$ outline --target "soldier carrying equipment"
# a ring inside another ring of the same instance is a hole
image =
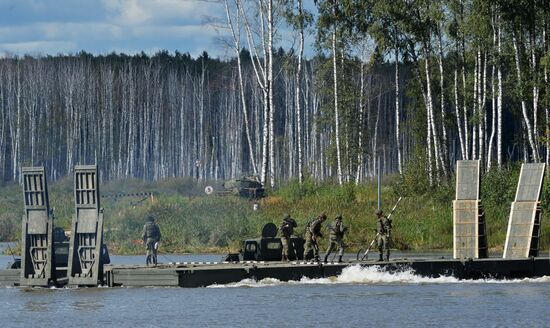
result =
[[[379,261],[383,261],[383,256],[384,250],[386,253],[386,261],[389,261],[390,251],[390,244],[389,246],[391,236],[392,222],[389,218],[384,215],[382,210],[378,209],[375,213],[377,217],[377,241],[379,252]]]
[[[318,218],[308,223],[306,227],[305,236],[305,240],[304,259],[306,260],[311,259],[308,257],[310,250],[313,250],[313,256],[315,261],[320,261],[319,252],[318,239],[323,237],[321,232],[322,224],[326,219],[327,217],[325,213],[322,213]]]
[[[294,231],[294,229],[297,225],[296,221],[292,218],[291,218],[289,214],[285,214],[282,222],[279,228],[279,231],[281,235],[282,253],[282,261],[288,261],[290,257],[289,256],[289,247],[290,239]],[[296,251],[294,248],[294,252]]]
[[[341,214],[335,218],[334,222],[334,226],[328,225],[330,242],[329,248],[328,248],[324,258],[324,263],[327,263],[328,257],[332,251],[338,248],[338,262],[340,263],[342,262],[342,258],[344,251],[344,247],[343,238],[348,228],[343,225]]]
[[[368,259],[368,254],[370,250],[374,244],[377,240],[379,235],[379,233],[377,233],[365,251],[363,248],[359,249],[359,250],[357,254],[357,260],[362,261],[366,259]],[[387,219],[391,221],[390,219],[395,211],[400,202],[402,198],[403,197],[399,197],[399,198],[393,207],[390,213],[387,217]],[[375,213],[379,212],[377,210]]]
[[[152,264],[157,265],[157,256],[158,244],[161,238],[161,235],[159,227],[155,222],[155,218],[152,216],[148,216],[147,222],[144,226],[143,231],[143,240],[146,245],[147,252],[146,265]]]

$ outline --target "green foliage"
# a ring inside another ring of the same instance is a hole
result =
[[[135,180],[106,183],[102,190],[111,194],[120,189],[128,193],[151,189],[156,194],[152,202],[150,198],[140,202],[138,198],[102,198],[105,211],[105,239],[113,254],[143,254],[142,231],[146,216],[151,214],[156,217],[162,233],[162,248],[163,252],[234,251],[240,249],[240,240],[259,236],[264,223],[272,222],[278,225],[284,213],[288,213],[298,221],[297,235],[301,235],[307,222],[325,212],[330,220],[341,214],[350,230],[346,240],[350,252],[369,243],[374,236],[375,222],[374,212],[377,207],[377,190],[375,182],[358,185],[348,183],[341,186],[329,183],[316,183],[307,177],[301,186],[297,181],[292,181],[274,191],[267,197],[259,201],[259,210],[254,211],[249,200],[233,196],[210,196],[188,197],[189,191],[199,187],[185,179],[168,180],[154,184]],[[382,197],[382,207],[387,214],[399,196],[403,198],[393,217],[393,240],[395,248],[420,250],[435,249],[450,249],[452,245],[452,201],[454,197],[454,177],[441,181],[431,188],[421,183],[427,180],[421,174],[422,161],[417,161],[415,166],[411,163],[403,176],[387,177],[383,180]],[[514,197],[519,171],[519,164],[500,169],[494,168],[482,177],[481,190],[482,203],[487,223],[489,244],[492,250],[502,250],[506,233],[510,204]],[[10,185],[0,189],[0,216],[2,240],[18,240],[20,221],[23,206],[18,185]],[[62,180],[50,185],[50,202],[55,205],[56,225],[69,229],[71,216],[73,212],[72,193],[68,180]],[[550,210],[550,183],[545,181],[542,196],[543,217],[541,247],[547,249],[550,245],[550,222],[547,217]],[[326,247],[324,239],[320,247]],[[181,193],[181,185],[186,186]]]
[[[407,197],[426,193],[430,188],[426,168],[426,163],[425,158],[419,149],[416,150],[414,158],[410,160],[404,168],[403,175],[395,182],[394,187],[399,195]]]

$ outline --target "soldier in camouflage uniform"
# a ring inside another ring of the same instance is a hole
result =
[[[281,235],[282,251],[282,261],[288,261],[290,258],[289,249],[290,239],[294,231],[294,229],[297,225],[296,221],[292,218],[291,218],[289,214],[285,214],[282,222],[279,228],[279,231]]]
[[[386,253],[386,261],[389,261],[390,251],[390,243],[392,224],[391,220],[386,217],[381,209],[377,209],[375,213],[377,217],[377,243],[379,251],[379,261],[383,261],[383,256],[385,250]]]
[[[324,263],[327,263],[328,258],[332,251],[338,248],[338,262],[340,263],[342,262],[342,258],[344,251],[344,246],[343,239],[344,235],[348,228],[344,226],[342,220],[342,216],[337,216],[334,221],[334,226],[328,225],[327,226],[330,232],[329,236],[330,240],[330,244],[325,255],[324,259]]]
[[[318,241],[322,236],[321,230],[322,224],[327,218],[325,213],[322,213],[318,218],[308,223],[307,227],[306,225],[305,238],[304,259],[309,261],[308,254],[312,248],[313,249],[314,259],[316,261],[320,261],[319,254],[319,250]]]
[[[146,246],[147,252],[146,265],[152,264],[157,265],[157,256],[158,242],[160,241],[161,235],[159,227],[155,222],[155,218],[152,216],[148,216],[146,224],[144,225],[142,238]]]

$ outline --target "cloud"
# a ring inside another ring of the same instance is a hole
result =
[[[142,52],[153,53],[160,50],[187,52],[195,56],[207,51],[211,56],[224,56],[226,49],[218,42],[219,32],[212,26],[204,22],[214,17],[224,20],[224,8],[222,3],[214,0],[0,0],[0,53],[14,53],[18,55],[31,54],[50,54],[55,55],[61,52],[77,52],[81,50],[96,54],[103,54],[115,51],[119,52],[136,53]]]
[[[131,26],[154,23],[157,25],[172,24],[179,22],[196,23],[215,12],[223,9],[222,4],[211,1],[189,0],[102,0],[103,5],[108,14],[107,15],[111,22],[116,22],[117,24]]]
[[[0,52],[6,53],[25,54],[37,55],[44,54],[58,54],[63,53],[76,52],[78,49],[76,44],[72,42],[66,41],[30,41],[28,42],[4,43],[0,43]]]

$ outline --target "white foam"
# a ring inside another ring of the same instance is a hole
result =
[[[212,285],[207,287],[214,288],[237,287],[267,287],[283,285],[309,285],[316,284],[320,285],[329,284],[361,284],[365,285],[374,284],[451,284],[462,283],[469,284],[488,283],[495,284],[518,283],[550,283],[550,276],[546,276],[539,278],[530,278],[507,280],[488,279],[468,280],[460,280],[451,276],[445,276],[434,278],[424,277],[417,275],[411,270],[390,273],[385,271],[381,267],[377,266],[362,267],[357,265],[344,268],[340,275],[333,277],[312,279],[304,277],[298,281],[292,281],[284,282],[277,279],[268,278],[258,281],[251,279],[246,279],[236,283],[232,283],[224,285]]]

